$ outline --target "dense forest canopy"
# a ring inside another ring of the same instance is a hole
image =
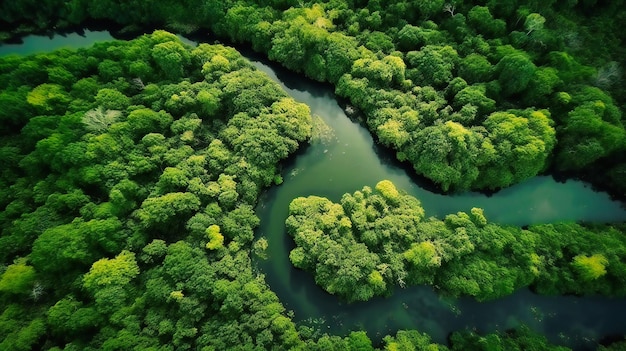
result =
[[[252,249],[262,251],[267,242],[253,240],[258,220],[253,209],[263,188],[281,182],[280,163],[310,138],[312,121],[307,107],[289,98],[276,84],[250,66],[234,49],[219,45],[186,46],[171,33],[158,31],[131,41],[115,41],[76,51],[63,50],[26,57],[0,57],[0,216],[0,350],[225,350],[301,349],[316,350],[475,350],[566,350],[527,329],[483,335],[468,331],[452,333],[448,345],[435,344],[419,331],[399,331],[375,346],[364,331],[355,331],[344,337],[314,333],[296,323],[250,262]],[[146,27],[165,27],[180,33],[209,32],[222,40],[248,45],[291,70],[331,84],[365,116],[365,123],[378,140],[443,190],[500,189],[549,170],[584,176],[609,188],[616,197],[626,195],[626,141],[622,111],[626,105],[626,92],[621,71],[626,59],[622,24],[626,17],[624,1],[401,1],[198,1],[23,0],[0,3],[0,37],[86,25],[95,20],[131,32]],[[489,223],[480,208],[441,219],[425,218],[418,200],[401,193],[387,180],[375,187],[345,195],[338,204],[316,196],[293,201],[287,227],[298,245],[289,256],[296,267],[312,271],[323,288],[350,301],[390,294],[395,286],[430,283],[449,296],[470,295],[482,300],[497,298],[527,284],[540,293],[624,295],[624,225],[545,224],[522,229]],[[624,342],[598,348],[624,349]]]
[[[2,204],[0,250],[3,266],[0,277],[1,321],[0,350],[61,347],[67,349],[145,349],[165,344],[180,349],[201,348],[228,349],[244,344],[267,348],[283,338],[286,346],[299,340],[292,322],[284,315],[284,308],[250,264],[249,250],[258,220],[253,211],[260,190],[276,179],[278,162],[294,152],[311,134],[311,120],[308,107],[287,97],[277,84],[251,66],[232,48],[203,44],[191,49],[170,33],[159,31],[130,42],[111,42],[76,51],[64,50],[22,58],[10,57],[0,59],[0,80],[3,86],[2,101],[17,107],[2,119]]]
[[[626,238],[623,226],[583,226],[573,223],[544,224],[531,226],[527,229],[501,226],[488,221],[481,208],[472,208],[469,213],[461,212],[445,216],[443,220],[424,217],[424,210],[416,198],[398,191],[392,182],[386,180],[378,183],[374,189],[366,187],[352,194],[345,193],[338,204],[317,196],[295,198],[290,205],[286,226],[296,245],[289,256],[294,266],[313,273],[317,283],[330,293],[336,294],[349,301],[366,301],[374,296],[391,294],[395,286],[422,284],[432,285],[443,294],[452,296],[469,295],[479,300],[489,300],[509,295],[521,287],[530,286],[537,292],[547,294],[600,294],[626,297],[626,288],[623,283],[626,271],[623,259],[626,255]]]
[[[397,157],[412,164],[417,173],[431,179],[444,190],[497,189],[514,184],[547,170],[585,176],[622,197],[626,194],[625,136],[622,113],[626,100],[622,74],[625,57],[621,24],[626,17],[624,1],[489,1],[483,2],[434,0],[413,2],[398,0],[383,3],[379,1],[305,1],[277,0],[268,2],[240,1],[133,1],[120,4],[114,1],[51,0],[44,3],[27,1],[4,3],[1,8],[0,25],[21,30],[79,25],[90,19],[114,21],[129,28],[144,25],[164,25],[179,31],[207,30],[236,43],[245,43],[295,72],[301,72],[314,79],[335,84],[339,95],[348,99],[365,114],[369,128],[383,144],[397,151]]]

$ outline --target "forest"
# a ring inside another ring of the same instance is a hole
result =
[[[625,17],[623,1],[486,1],[482,2],[433,0],[414,2],[347,1],[303,2],[276,0],[265,3],[249,1],[130,1],[120,5],[116,1],[53,0],[42,3],[31,0],[2,4],[0,26],[23,31],[82,24],[88,19],[114,21],[128,30],[142,26],[166,26],[177,32],[206,31],[234,43],[248,45],[289,69],[314,79],[334,84],[338,95],[344,97],[365,114],[369,128],[383,144],[397,151],[397,158],[411,163],[417,173],[433,181],[444,191],[456,191],[503,188],[548,170],[586,178],[622,197],[626,194],[625,134],[621,114],[626,98],[621,72],[626,56],[620,24]]]
[[[626,60],[622,23],[626,20],[624,1],[401,1],[332,0],[328,1],[198,1],[25,0],[0,3],[0,40],[7,40],[27,34],[103,26],[121,34],[151,32],[131,40],[96,44],[89,49],[64,50],[24,57],[0,57],[0,293],[0,350],[9,350],[409,350],[568,350],[525,327],[486,335],[469,329],[452,333],[444,346],[417,330],[401,330],[375,341],[362,330],[340,336],[315,333],[296,323],[251,260],[268,243],[254,238],[259,219],[253,210],[264,188],[282,183],[281,163],[309,141],[313,129],[309,108],[288,97],[279,86],[249,64],[235,49],[219,44],[190,47],[168,32],[211,36],[223,42],[252,48],[297,74],[334,85],[336,94],[356,108],[376,140],[444,192],[501,189],[543,173],[586,179],[620,199],[626,197],[626,134],[622,112],[626,106],[626,92],[621,70]],[[440,218],[427,218],[419,201],[383,179],[378,185],[343,195],[339,203],[315,196],[293,199],[285,227],[297,245],[290,253],[291,264],[311,273],[320,287],[350,302],[390,295],[396,287],[432,284],[442,296],[471,296],[481,301],[499,298],[527,286],[539,294],[625,296],[625,224],[577,223],[532,224],[522,228],[493,224],[479,207]],[[618,341],[597,350],[625,350],[626,342]]]
[[[294,266],[314,274],[316,282],[331,294],[336,294],[349,301],[366,301],[374,296],[392,294],[394,286],[426,284],[435,286],[440,294],[457,297],[463,295],[472,296],[481,301],[507,296],[522,287],[531,286],[537,293],[554,295],[571,294],[598,294],[626,297],[626,266],[623,262],[626,252],[626,238],[623,226],[584,226],[574,223],[537,224],[526,229],[501,226],[488,221],[482,209],[473,207],[469,213],[448,214],[443,220],[435,218],[425,218],[423,209],[416,198],[399,192],[391,181],[385,180],[378,183],[374,190],[367,186],[353,194],[344,194],[339,204],[317,196],[294,198],[289,208],[290,215],[286,222],[288,233],[295,238],[296,248],[291,251],[289,257]]]

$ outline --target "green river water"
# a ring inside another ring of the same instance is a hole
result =
[[[358,190],[367,185],[372,187],[380,180],[389,179],[400,189],[419,198],[428,216],[442,216],[459,211],[468,211],[473,207],[481,207],[490,221],[505,224],[524,225],[567,220],[608,222],[626,220],[626,211],[621,203],[611,200],[608,194],[593,191],[587,184],[579,181],[558,182],[547,176],[537,177],[489,196],[477,193],[443,195],[427,190],[430,186],[396,161],[388,151],[377,146],[368,131],[359,123],[348,118],[337,101],[330,86],[319,84],[290,72],[274,67],[256,55],[243,52],[253,64],[276,80],[293,98],[308,105],[313,115],[319,117],[328,127],[321,137],[289,160],[283,168],[284,184],[267,190],[262,196],[256,210],[261,222],[256,235],[266,237],[269,243],[268,259],[256,262],[259,270],[287,308],[294,312],[295,320],[308,324],[322,332],[345,334],[354,329],[364,329],[374,340],[400,329],[417,329],[431,335],[435,341],[445,343],[447,335],[454,330],[469,329],[485,332],[503,330],[525,324],[532,329],[545,334],[553,342],[582,349],[595,347],[597,342],[606,335],[626,335],[626,300],[597,297],[549,297],[536,295],[527,290],[521,290],[508,297],[494,301],[480,303],[468,298],[453,300],[442,299],[429,287],[423,286],[399,289],[390,298],[377,298],[364,303],[345,304],[316,286],[311,275],[293,268],[287,257],[294,243],[286,234],[284,225],[290,201],[297,196],[319,195],[338,201],[343,193]],[[110,33],[85,31],[84,35],[72,34],[51,37],[33,36],[25,38],[22,44],[0,45],[0,55],[44,52],[63,47],[84,47],[98,41],[112,40]]]

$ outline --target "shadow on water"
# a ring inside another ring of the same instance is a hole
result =
[[[363,126],[348,119],[329,85],[313,82],[285,70],[271,68],[266,60],[246,52],[254,65],[274,78],[298,101],[309,104],[313,115],[319,115],[333,130],[337,137],[330,142],[314,144],[302,149],[283,164],[284,184],[269,189],[262,194],[256,210],[261,222],[256,234],[268,238],[268,260],[257,260],[257,264],[269,284],[287,308],[294,311],[296,320],[325,332],[345,335],[351,330],[366,330],[375,341],[400,329],[415,329],[430,334],[435,342],[446,343],[448,334],[457,330],[473,330],[481,332],[502,331],[524,324],[548,337],[551,342],[586,349],[594,348],[599,339],[626,334],[626,300],[597,297],[540,296],[523,289],[503,299],[480,303],[470,298],[448,299],[439,296],[431,287],[419,286],[396,290],[390,298],[376,298],[364,303],[347,304],[319,289],[310,274],[297,270],[290,264],[288,255],[294,244],[285,232],[284,222],[287,216],[289,202],[297,196],[320,195],[338,201],[342,193],[356,191],[365,185],[373,186],[382,179],[390,179],[401,189],[419,198],[428,215],[441,216],[474,207],[482,207],[490,220],[500,223],[518,225],[566,220],[601,221],[624,221],[626,212],[618,202],[611,201],[607,194],[595,192],[584,183],[570,180],[560,184],[550,177],[538,177],[498,192],[490,197],[475,193],[444,195],[433,191],[416,177],[410,166],[398,162],[389,150],[376,145]],[[68,46],[73,47],[87,46],[94,42],[113,39],[108,33],[85,31],[84,36],[72,34],[50,38],[32,36],[24,39],[22,45],[0,45],[0,56],[12,53],[29,54]]]

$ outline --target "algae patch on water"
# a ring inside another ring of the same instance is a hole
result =
[[[310,140],[311,144],[316,144],[318,143],[326,145],[332,142],[336,141],[335,131],[318,115],[314,115],[312,118],[312,135]]]

